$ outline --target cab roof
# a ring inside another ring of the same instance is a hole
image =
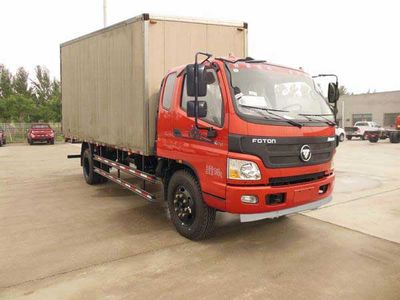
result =
[[[259,64],[263,64],[265,67],[265,69],[276,68],[287,69],[285,70],[291,71],[296,73],[300,73],[306,75],[310,75],[307,73],[301,68],[298,69],[278,64],[276,64],[270,63],[264,60],[258,60],[251,57],[241,58],[233,56],[228,56],[230,57],[217,57],[210,61],[220,61],[236,65],[239,68],[247,67],[252,64],[256,64],[253,66],[260,69]],[[182,72],[186,66],[187,65],[182,65],[173,68],[168,71],[168,74],[175,72],[179,73],[178,74]]]

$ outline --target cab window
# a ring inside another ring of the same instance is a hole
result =
[[[176,73],[171,73],[167,78],[165,85],[163,96],[163,107],[168,110],[170,109],[173,95],[175,80],[177,76]]]
[[[222,117],[223,109],[223,105],[221,92],[218,81],[216,73],[214,69],[206,69],[207,83],[207,95],[203,97],[198,97],[199,101],[207,101],[207,115],[204,119],[203,117],[202,120],[216,126],[221,127],[223,122],[223,115]],[[186,76],[185,76],[181,102],[181,106],[182,110],[186,111],[188,101],[193,101],[194,97],[187,96],[186,80]]]

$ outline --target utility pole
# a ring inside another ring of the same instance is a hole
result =
[[[107,27],[107,0],[103,0],[103,19],[104,27]]]
[[[346,127],[345,126],[345,103],[342,99],[342,128]],[[350,126],[352,126],[351,124]]]

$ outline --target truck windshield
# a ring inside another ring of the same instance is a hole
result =
[[[334,119],[332,111],[327,102],[316,89],[312,78],[301,71],[262,63],[251,63],[242,62],[238,63],[226,63],[231,75],[231,82],[234,93],[234,104],[239,114],[244,118],[249,117],[252,119],[278,119],[267,113],[260,115],[260,108],[273,110],[278,114],[287,118],[300,120],[304,122],[320,122],[324,120],[333,121]]]

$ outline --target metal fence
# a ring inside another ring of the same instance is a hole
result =
[[[0,123],[0,127],[4,132],[8,143],[18,142],[22,142],[26,140],[27,136],[27,132],[29,129],[31,125],[31,123]],[[55,137],[59,139],[62,138],[61,123],[49,123],[50,127],[55,131]]]

